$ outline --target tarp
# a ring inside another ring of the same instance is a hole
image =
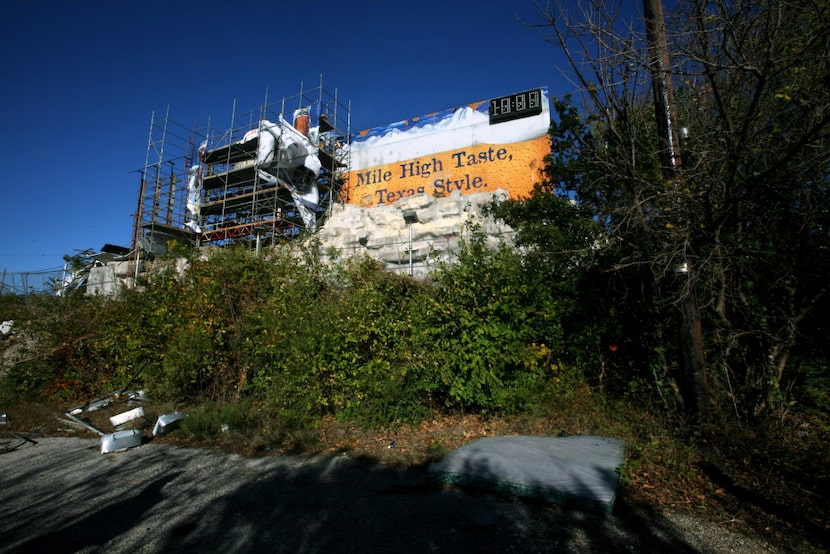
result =
[[[305,135],[288,123],[280,116],[278,124],[264,119],[260,124],[256,165],[259,170],[259,175],[264,181],[285,186],[291,194],[297,210],[303,219],[306,229],[314,231],[316,227],[315,210],[319,202],[319,193],[316,180],[323,169],[316,150]]]
[[[504,436],[478,439],[449,453],[439,461],[430,465],[428,472],[439,480],[447,483],[477,486],[517,495],[538,498],[557,504],[569,505],[583,509],[608,513],[612,511],[620,478],[619,469],[623,462],[624,444],[621,440],[594,436],[579,436],[555,438],[534,436]]]

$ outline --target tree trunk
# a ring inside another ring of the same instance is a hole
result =
[[[702,346],[702,326],[697,304],[696,296],[689,285],[680,306],[680,337],[681,365],[685,390],[683,394],[687,412],[696,424],[706,419],[709,399],[708,386],[705,376],[705,364]]]

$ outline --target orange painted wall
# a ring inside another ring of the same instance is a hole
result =
[[[535,183],[540,181],[544,157],[550,153],[550,137],[545,135],[534,139],[507,144],[484,144],[447,151],[348,173],[347,183],[345,188],[346,202],[367,207],[383,204],[390,204],[404,197],[424,193],[434,196],[446,196],[457,190],[464,194],[478,192],[506,190],[511,198],[515,199],[529,196]]]

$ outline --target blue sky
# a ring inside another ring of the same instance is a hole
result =
[[[351,129],[355,131],[540,86],[548,86],[552,97],[568,93],[572,87],[556,68],[565,64],[558,51],[535,29],[516,21],[538,22],[532,0],[422,0],[406,3],[383,1],[233,1],[145,0],[101,1],[27,0],[0,2],[0,42],[4,85],[0,86],[2,174],[0,186],[0,272],[35,271],[62,267],[62,255],[110,244],[129,246],[138,193],[139,173],[145,158],[151,114],[170,109],[170,119],[187,126],[229,119],[234,100],[245,112],[261,106],[267,90],[270,99],[296,95],[302,82],[317,87],[322,74],[324,89],[337,89],[340,98],[351,102]]]

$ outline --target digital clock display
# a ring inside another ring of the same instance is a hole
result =
[[[529,91],[513,94],[499,98],[490,100],[489,111],[489,118],[490,124],[494,124],[521,118],[537,115],[542,112],[542,99],[541,88]]]

